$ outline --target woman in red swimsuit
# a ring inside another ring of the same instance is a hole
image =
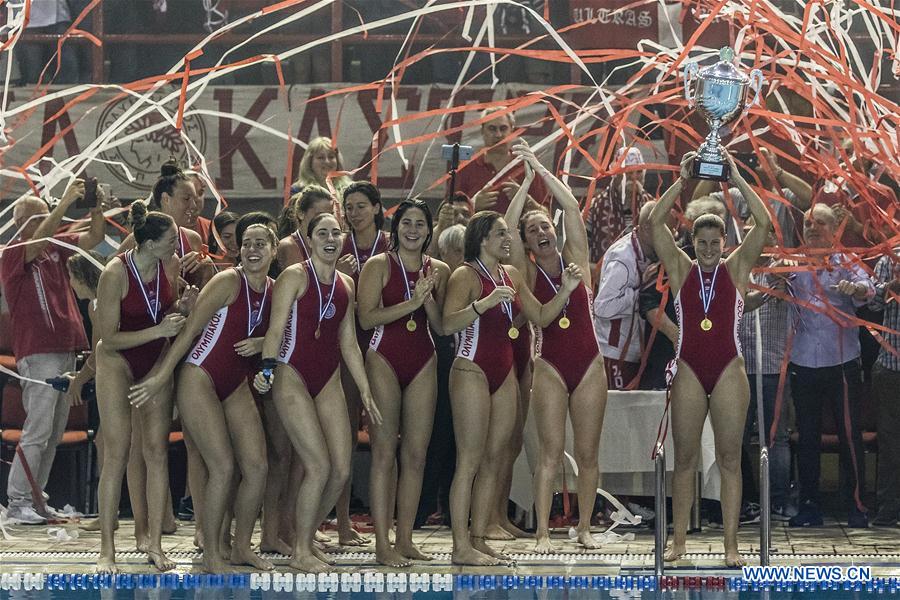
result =
[[[649,216],[656,252],[667,272],[678,316],[679,329],[674,378],[671,383],[672,430],[675,454],[673,490],[673,538],[665,556],[666,561],[676,560],[684,554],[686,530],[694,494],[697,461],[700,455],[701,434],[706,415],[710,415],[715,437],[716,463],[721,473],[721,496],[724,530],[725,561],[730,568],[744,564],[738,552],[737,533],[741,500],[741,443],[749,401],[749,389],[738,337],[738,328],[743,309],[743,300],[751,271],[762,251],[771,225],[769,213],[759,197],[741,176],[730,155],[726,154],[731,168],[731,180],[748,202],[755,223],[740,245],[724,260],[725,224],[717,215],[703,215],[694,221],[692,233],[697,259],[693,262],[676,244],[666,222],[690,172],[695,153],[688,153],[682,158],[679,177],[663,195]]]
[[[346,363],[360,390],[364,407],[377,424],[381,420],[367,381],[363,359],[356,340],[354,310],[354,285],[351,277],[336,271],[343,235],[337,219],[331,214],[322,214],[309,221],[307,233],[310,240],[311,257],[309,261],[289,267],[277,279],[274,289],[270,326],[263,343],[263,367],[254,380],[254,386],[263,394],[272,386],[275,404],[284,426],[303,465],[304,474],[296,504],[296,533],[292,559],[288,566],[307,572],[324,572],[330,568],[327,557],[314,546],[314,532],[333,506],[349,475],[351,464],[351,446],[349,420],[339,375],[341,359]]]
[[[131,401],[141,401],[159,394],[183,361],[178,378],[177,401],[182,420],[197,446],[208,473],[203,493],[201,525],[204,529],[203,569],[213,574],[226,570],[220,533],[223,526],[230,532],[231,519],[224,523],[229,501],[233,496],[236,527],[229,558],[231,565],[248,565],[256,569],[271,570],[274,566],[251,551],[251,537],[265,489],[267,471],[265,438],[260,418],[247,379],[256,372],[264,333],[268,328],[273,282],[267,275],[277,244],[275,233],[264,224],[249,226],[238,241],[242,266],[221,271],[204,287],[184,328],[175,340],[165,358],[144,381],[131,388]],[[240,471],[236,494],[232,494],[233,467],[236,461]]]
[[[490,516],[497,503],[498,473],[504,452],[512,437],[517,411],[517,378],[515,373],[512,341],[521,334],[514,322],[515,311],[522,310],[527,318],[541,327],[547,327],[562,311],[570,294],[581,281],[581,269],[571,264],[564,271],[560,288],[550,301],[543,305],[535,299],[517,268],[500,264],[510,258],[511,234],[502,216],[494,211],[482,211],[473,216],[467,227],[465,242],[465,264],[451,274],[444,309],[444,330],[446,334],[458,332],[457,356],[450,375],[450,390],[457,450],[457,464],[450,494],[453,540],[452,560],[455,564],[496,565],[507,558],[488,546],[484,537]],[[472,520],[471,533],[469,526],[470,508]]]
[[[368,180],[350,183],[343,191],[343,211],[349,232],[345,237],[337,269],[353,278],[354,283],[358,282],[362,268],[373,257],[388,251],[388,236],[382,230],[384,219],[380,190]],[[368,544],[370,540],[353,529],[350,516],[351,482],[349,479],[337,502],[336,513],[339,543],[343,545],[357,546]],[[346,366],[342,365],[341,380],[347,402],[350,421],[353,452],[356,451],[362,414],[362,406],[359,391]],[[373,332],[362,328],[357,317],[356,325],[357,339],[364,356]]]
[[[291,509],[283,512],[282,507],[295,505],[299,488],[303,475],[302,466],[293,449],[289,438],[272,400],[271,394],[267,394],[262,403],[269,454],[269,475],[263,509],[261,551],[289,554],[294,542],[295,531]],[[291,198],[291,204],[296,205],[297,229],[279,241],[277,252],[277,263],[282,270],[292,265],[306,261],[310,258],[310,241],[306,233],[307,228],[312,219],[321,214],[331,214],[334,208],[334,199],[327,189],[314,184],[309,184]],[[328,543],[329,537],[317,532],[317,540]]]
[[[162,553],[161,542],[162,525],[168,497],[168,438],[172,417],[171,379],[151,402],[129,404],[126,399],[130,385],[144,377],[165,354],[169,339],[180,331],[196,297],[196,288],[188,287],[184,295],[176,302],[181,263],[174,253],[178,243],[178,230],[172,218],[161,213],[147,211],[143,202],[133,202],[131,209],[131,221],[137,247],[111,260],[99,279],[96,326],[101,332],[97,349],[97,395],[104,432],[104,463],[99,486],[101,529],[101,550],[97,568],[102,573],[116,572],[114,534],[122,482],[131,444],[132,415],[135,427],[142,429],[141,459],[147,465],[146,502],[148,512],[148,537],[145,548],[152,563],[160,570],[169,570],[175,565]]]
[[[541,553],[553,552],[548,528],[554,481],[564,456],[566,417],[570,410],[574,434],[575,461],[578,467],[578,504],[579,508],[578,541],[587,548],[599,547],[589,531],[599,476],[598,451],[607,396],[607,381],[593,326],[589,254],[587,236],[578,203],[569,188],[544,168],[526,144],[513,146],[513,152],[526,163],[526,177],[507,210],[506,221],[519,224],[519,237],[513,236],[511,261],[523,274],[538,301],[547,302],[557,293],[565,264],[575,263],[586,276],[572,293],[559,319],[538,331],[532,394],[534,401],[534,416],[540,442],[540,456],[534,478],[537,525],[535,551]],[[536,172],[540,174],[564,213],[565,245],[561,254],[557,249],[557,231],[544,209],[523,212],[528,188]]]
[[[372,437],[371,502],[376,538],[376,557],[379,563],[395,567],[409,566],[412,559],[431,560],[412,544],[412,530],[422,486],[425,459],[433,425],[437,388],[437,376],[435,348],[430,329],[438,335],[442,333],[442,303],[451,270],[444,262],[423,255],[433,231],[431,214],[426,204],[420,201],[403,201],[392,218],[390,252],[373,257],[366,264],[360,277],[358,308],[360,325],[374,331],[366,357],[366,368],[374,395],[382,414],[383,424],[369,427]],[[397,457],[398,435],[400,439],[400,466],[397,493],[397,529],[395,545],[392,549],[387,535],[393,523],[393,472]]]
[[[175,160],[168,160],[161,166],[159,177],[154,185],[149,203],[149,208],[170,216],[178,227],[178,239],[174,252],[181,262],[181,277],[200,288],[215,274],[211,259],[204,255],[202,237],[190,227],[202,205],[202,198],[198,196],[195,178],[181,170]],[[140,547],[146,535],[147,512],[146,491],[147,472],[139,452],[132,452],[127,470],[129,496],[134,514],[135,536]],[[190,437],[186,434],[185,439],[188,461],[188,489],[201,490],[205,479],[203,475],[202,461]],[[132,432],[132,448],[137,449],[143,447],[142,428],[133,423]],[[175,532],[176,524],[171,510],[167,510],[163,527],[165,533]],[[119,250],[123,251],[135,248],[135,238],[130,234],[121,244]],[[202,535],[199,526],[195,534],[195,545],[203,547]],[[202,502],[202,494],[197,493],[198,502]],[[201,507],[195,506],[196,513],[202,512]]]

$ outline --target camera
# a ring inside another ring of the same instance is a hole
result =
[[[441,155],[443,160],[449,161],[453,161],[453,155],[454,147],[458,147],[458,160],[468,160],[472,158],[474,151],[472,146],[452,144],[446,144],[441,146]]]

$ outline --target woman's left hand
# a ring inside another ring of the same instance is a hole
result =
[[[248,357],[253,356],[262,352],[262,349],[264,337],[251,337],[238,342],[234,346],[236,353],[243,357]]]

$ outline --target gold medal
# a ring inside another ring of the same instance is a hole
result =
[[[565,315],[559,319],[558,323],[560,328],[564,330],[569,328],[571,323],[569,319]]]
[[[712,329],[713,325],[712,321],[708,318],[705,318],[701,321],[700,326],[703,331],[708,331]]]
[[[315,330],[314,337],[317,341],[319,339],[321,335],[321,330],[319,325]]]
[[[519,336],[519,329],[514,326],[511,326],[508,331],[508,337],[513,340],[517,339]]]
[[[415,332],[417,328],[417,324],[414,319],[410,317],[406,324],[406,329],[410,332]]]

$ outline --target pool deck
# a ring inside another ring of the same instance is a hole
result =
[[[557,551],[554,555],[540,555],[532,553],[533,539],[489,543],[495,548],[512,556],[517,562],[511,567],[458,567],[450,563],[451,538],[449,528],[435,526],[417,530],[413,539],[426,552],[435,555],[435,561],[416,563],[408,569],[390,569],[374,564],[374,543],[361,547],[340,547],[335,532],[328,532],[334,542],[327,549],[335,561],[335,571],[398,571],[432,573],[595,575],[651,574],[654,566],[653,532],[647,529],[631,530],[635,535],[634,541],[615,540],[605,544],[598,550],[587,551],[568,538],[567,532],[556,530],[553,536]],[[873,576],[900,576],[900,528],[849,529],[832,520],[826,520],[826,526],[818,528],[790,528],[781,523],[772,523],[771,565],[861,565],[873,567]],[[78,539],[62,542],[49,539],[48,526],[6,526],[13,539],[5,539],[0,546],[0,562],[4,572],[91,573],[97,560],[100,543],[100,533],[78,530]],[[688,536],[686,557],[666,568],[670,574],[740,575],[740,571],[723,568],[722,530],[706,528]],[[163,537],[164,550],[177,564],[176,573],[199,573],[200,552],[193,546],[194,522],[179,522],[178,532]],[[156,573],[147,563],[145,554],[135,551],[132,522],[124,519],[117,534],[120,571],[130,573]],[[759,528],[755,525],[741,527],[739,534],[739,547],[749,564],[759,564]],[[278,555],[264,555],[276,565],[276,571],[288,572],[288,558]],[[77,523],[64,526],[70,531],[77,529]],[[236,567],[234,572],[248,572],[247,567]]]

